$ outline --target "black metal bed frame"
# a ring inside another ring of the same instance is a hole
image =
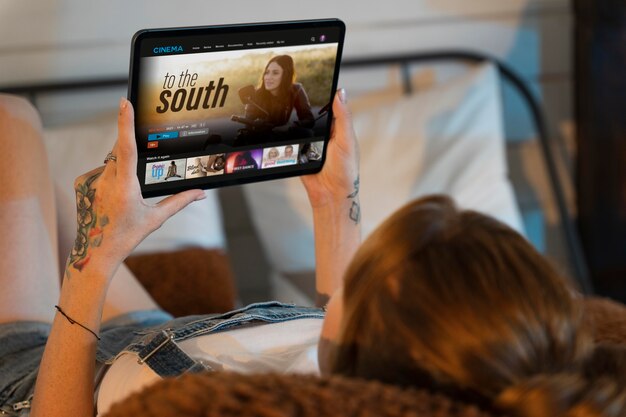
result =
[[[504,80],[512,85],[524,100],[529,109],[540,144],[552,191],[556,203],[564,233],[570,262],[574,273],[582,291],[588,294],[593,292],[586,261],[578,233],[566,205],[563,188],[558,172],[544,113],[540,104],[523,79],[509,66],[497,58],[480,52],[449,50],[442,51],[347,59],[342,61],[341,68],[356,68],[399,65],[403,83],[403,89],[406,94],[411,94],[413,90],[410,72],[410,67],[415,64],[447,61],[461,63],[472,63],[491,62],[498,70]],[[44,93],[52,93],[126,86],[128,81],[126,77],[114,77],[112,78],[73,80],[69,81],[0,87],[1,92],[26,96],[36,105],[38,95]]]

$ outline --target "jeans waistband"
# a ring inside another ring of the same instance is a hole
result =
[[[324,313],[320,308],[302,307],[276,302],[255,303],[243,308],[219,315],[192,319],[188,322],[156,330],[137,343],[128,346],[125,352],[132,352],[137,354],[139,363],[148,365],[156,373],[162,377],[172,377],[182,374],[210,370],[207,366],[194,360],[178,347],[177,343],[189,338],[228,330],[241,325],[256,322],[275,323],[305,318],[324,318]]]

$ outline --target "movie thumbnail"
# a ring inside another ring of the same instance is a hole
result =
[[[299,162],[302,163],[320,161],[322,158],[324,146],[324,141],[316,141],[318,142],[307,143],[303,144],[300,149],[299,154]]]
[[[169,182],[183,179],[183,175],[186,167],[186,159],[177,159],[175,160],[152,162],[146,164],[146,172],[145,183],[146,185],[160,183]]]
[[[187,165],[185,176],[186,179],[198,178],[223,174],[226,162],[225,154],[213,154],[215,155],[199,156],[186,159]]]
[[[227,154],[226,167],[226,173],[235,173],[247,170],[255,170],[260,168],[263,154],[263,149],[254,149],[252,150],[234,152]]]
[[[263,149],[262,169],[278,167],[283,166],[294,165],[298,163],[298,156],[299,144],[292,144],[294,145],[279,146]]]

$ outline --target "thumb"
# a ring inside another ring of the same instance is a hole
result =
[[[188,190],[168,197],[160,201],[156,206],[158,208],[160,224],[161,224],[174,215],[193,202],[202,200],[206,198],[204,191],[200,190]]]
[[[123,97],[120,101],[120,108],[118,118],[118,139],[116,145],[116,155],[118,159],[116,166],[118,175],[125,179],[132,178],[136,178],[137,164],[137,145],[135,140],[134,119],[134,111],[131,103]]]
[[[353,124],[352,114],[347,104],[347,96],[344,88],[338,90],[333,103],[333,121],[331,139],[331,143],[333,142],[341,149],[348,153],[357,153],[358,146],[356,142],[356,136]]]
[[[347,104],[347,95],[345,89],[341,88],[337,92],[334,99],[332,108],[335,121],[336,125],[338,126],[334,127],[344,131],[347,129],[352,130],[352,116],[349,108]]]

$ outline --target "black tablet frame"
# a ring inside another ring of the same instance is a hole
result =
[[[237,34],[252,32],[267,32],[288,31],[300,29],[310,29],[337,28],[339,32],[338,45],[330,97],[332,103],[337,87],[345,34],[345,25],[340,19],[320,19],[314,20],[234,24],[211,26],[150,29],[140,30],[133,36],[131,50],[128,91],[128,98],[135,108],[137,108],[141,52],[142,43],[153,39],[160,39],[165,38],[178,39],[190,37]],[[330,136],[332,117],[332,108],[329,108],[324,137],[324,147],[322,157],[319,163],[308,163],[304,166],[299,164],[291,166],[287,172],[271,172],[276,169],[284,171],[288,167],[265,170],[258,169],[258,176],[251,176],[239,177],[235,174],[221,174],[217,180],[215,175],[209,182],[204,182],[194,179],[175,181],[163,188],[163,183],[158,183],[160,187],[145,184],[145,163],[139,159],[137,173],[141,186],[143,196],[147,198],[172,194],[190,189],[207,189],[265,181],[317,173],[321,170],[326,159],[327,146]],[[174,154],[171,159],[176,159]]]

